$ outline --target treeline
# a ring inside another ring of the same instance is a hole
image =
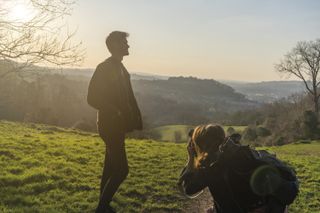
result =
[[[66,127],[74,127],[86,130],[95,130],[95,111],[86,105],[87,82],[67,79],[63,76],[55,74],[56,75],[48,75],[32,76],[32,79],[19,78],[15,76],[11,76],[1,80],[0,89],[0,118],[9,120],[31,122],[48,124]]]
[[[320,129],[318,117],[314,111],[312,111],[313,107],[312,97],[305,94],[295,94],[275,102],[263,105],[261,108],[254,110],[240,111],[227,116],[228,120],[227,122],[233,123],[236,125],[248,125],[243,134],[243,140],[247,143],[255,145],[282,145],[294,142],[298,140],[311,140],[320,139]]]

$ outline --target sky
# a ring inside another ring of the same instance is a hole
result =
[[[81,40],[86,51],[86,57],[81,67],[94,68],[101,62],[110,56],[104,42],[106,37],[111,31],[118,30],[125,31],[130,34],[128,40],[130,47],[130,55],[124,58],[123,62],[129,71],[170,76],[190,76],[222,80],[251,81],[289,80],[275,71],[274,65],[280,61],[283,56],[295,46],[298,41],[308,41],[320,38],[320,0],[270,0],[266,1],[258,0],[109,0],[78,0],[68,21],[69,27],[78,30],[75,39]]]

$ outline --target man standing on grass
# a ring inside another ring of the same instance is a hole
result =
[[[122,63],[123,57],[129,55],[129,46],[127,41],[128,33],[119,31],[115,31],[110,33],[106,39],[106,45],[112,56],[107,59],[98,65],[93,75],[89,85],[87,101],[93,107],[98,110],[97,121],[99,136],[102,138],[106,145],[105,159],[100,188],[100,198],[96,213],[110,213],[115,212],[110,205],[112,198],[121,184],[128,175],[128,165],[125,148],[125,134],[134,130],[142,130],[142,123],[141,114],[134,96],[130,81],[130,75]]]

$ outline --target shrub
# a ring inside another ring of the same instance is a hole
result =
[[[280,137],[277,138],[273,144],[273,145],[277,145],[280,146],[286,144],[286,140],[285,137],[280,136]]]
[[[256,132],[257,136],[264,137],[270,136],[271,135],[271,131],[268,129],[264,127],[260,126],[256,128]]]

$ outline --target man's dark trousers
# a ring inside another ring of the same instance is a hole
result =
[[[125,148],[125,133],[120,131],[113,132],[109,132],[101,116],[98,116],[98,131],[100,136],[105,143],[106,147],[104,166],[100,186],[100,198],[98,207],[96,212],[105,212],[108,204],[111,202],[112,198],[116,192],[122,182],[124,181],[128,174],[128,163]]]

